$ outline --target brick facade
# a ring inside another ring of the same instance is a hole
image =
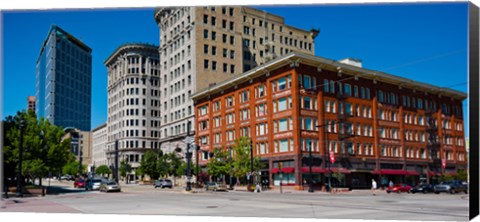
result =
[[[271,62],[253,71],[248,72],[193,95],[195,106],[195,131],[202,153],[213,152],[213,147],[234,147],[234,140],[244,135],[251,138],[255,156],[260,156],[269,168],[262,170],[262,175],[268,175],[270,185],[280,184],[278,171],[283,171],[282,185],[291,185],[298,189],[303,189],[306,181],[309,177],[309,147],[311,147],[313,158],[312,168],[314,182],[324,183],[327,172],[331,171],[339,177],[341,186],[368,187],[371,179],[375,177],[380,184],[392,179],[396,182],[417,183],[420,178],[430,179],[441,173],[453,173],[458,169],[466,169],[466,155],[464,139],[462,101],[467,96],[463,93],[437,87],[378,72],[340,63],[319,57],[293,53]],[[330,163],[327,148],[333,152],[336,159],[334,163]],[[208,160],[208,154],[200,158],[200,165],[205,165]],[[446,166],[442,168],[441,159],[446,159]],[[283,170],[278,168],[278,162],[283,162]]]

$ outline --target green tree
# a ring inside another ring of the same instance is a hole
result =
[[[158,158],[156,166],[157,171],[158,175],[164,178],[166,178],[168,175],[169,166],[168,159],[168,154],[164,154],[163,151],[159,150],[158,153]],[[155,178],[157,178],[156,176]]]
[[[120,162],[119,171],[121,177],[126,178],[126,180],[128,184],[128,178],[125,177],[127,177],[127,174],[130,174],[132,170],[132,168],[130,164],[123,160],[123,161]]]
[[[453,176],[447,173],[446,173],[442,175],[440,179],[442,181],[449,181],[454,179]]]
[[[74,156],[70,151],[70,140],[61,140],[65,133],[61,128],[53,125],[47,120],[42,117],[38,120],[34,112],[30,111],[23,111],[14,116],[9,116],[5,118],[3,135],[4,139],[4,170],[6,178],[13,178],[16,174],[19,162],[20,128],[21,119],[25,120],[25,127],[23,131],[23,141],[22,174],[28,179],[32,179],[45,177],[50,172],[57,174],[62,172],[64,165],[74,160]]]
[[[457,180],[467,181],[468,179],[468,174],[466,170],[459,169],[458,171],[457,169],[457,173],[454,178]]]
[[[33,159],[35,160],[27,160],[22,163],[22,169],[24,176],[25,176],[32,179],[33,183],[37,177],[41,182],[41,178],[47,171],[45,165],[45,164],[42,160],[38,159]]]
[[[164,158],[167,163],[167,168],[166,170],[168,174],[169,175],[173,177],[173,183],[176,184],[176,177],[177,177],[183,174],[184,173],[179,172],[178,170],[182,165],[184,162],[182,158],[177,156],[178,155],[174,152],[172,152],[165,155],[164,154]]]
[[[95,173],[98,174],[102,175],[103,177],[105,174],[110,175],[112,173],[111,169],[109,167],[105,165],[100,165],[100,166],[96,168]]]
[[[235,141],[235,145],[232,147],[234,152],[232,166],[233,164],[233,175],[237,177],[246,177],[247,173],[251,171],[251,157],[250,138],[246,137],[241,137]],[[262,168],[259,157],[253,157],[253,166],[254,172],[258,172]]]
[[[62,172],[65,176],[66,174],[71,175],[77,175],[75,174],[79,173],[79,164],[81,164],[77,161],[72,161],[68,163],[62,168]],[[86,165],[82,165],[81,173],[82,175],[85,174],[87,166]]]
[[[215,148],[213,153],[213,157],[206,165],[207,172],[209,175],[217,177],[224,176],[229,173],[231,169],[232,163],[229,152],[231,152],[230,151],[223,148]]]
[[[140,163],[140,167],[139,168],[143,174],[143,175],[147,175],[153,180],[158,179],[160,175],[159,171],[158,170],[158,162],[161,155],[162,157],[162,152],[158,150],[148,150],[144,155]]]

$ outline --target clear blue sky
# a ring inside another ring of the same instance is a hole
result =
[[[364,68],[382,71],[411,79],[457,90],[467,93],[467,65],[468,39],[467,30],[468,3],[409,4],[332,5],[284,6],[256,7],[268,12],[283,16],[287,24],[305,29],[320,28],[321,32],[315,43],[315,55],[337,60],[349,57],[362,59]],[[25,109],[27,96],[35,94],[35,64],[42,44],[49,30],[51,24],[55,24],[80,39],[93,49],[92,80],[92,129],[107,120],[107,71],[102,62],[120,45],[129,42],[139,42],[159,44],[159,30],[153,18],[153,9],[111,10],[53,11],[17,11],[3,12],[3,103],[3,116],[14,115],[17,110]],[[467,99],[463,107],[467,123]]]

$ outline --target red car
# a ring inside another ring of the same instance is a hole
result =
[[[385,191],[388,193],[395,192],[393,193],[398,193],[405,192],[410,193],[410,190],[413,188],[409,185],[405,184],[395,184],[395,185],[388,187],[389,188]]]
[[[74,184],[74,188],[85,188],[85,180],[81,179],[76,179],[78,180],[75,180]]]

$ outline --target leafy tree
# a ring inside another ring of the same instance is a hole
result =
[[[156,166],[157,171],[158,175],[164,178],[167,177],[169,169],[168,156],[166,153],[164,156],[163,151],[159,150],[158,153],[158,158]],[[155,178],[157,178],[156,176]]]
[[[159,178],[160,174],[157,167],[159,158],[162,154],[161,151],[157,150],[148,150],[144,155],[141,161],[139,169],[140,169],[143,174],[143,175],[147,175],[153,180]]]
[[[127,174],[129,174],[132,170],[132,168],[130,164],[123,160],[120,163],[119,170],[120,176],[126,178],[127,183],[128,181]]]
[[[27,160],[22,163],[22,171],[24,175],[25,176],[32,179],[33,183],[37,178],[39,178],[41,182],[41,178],[46,172],[47,171],[45,165],[43,161],[39,159],[36,159],[32,160]]]
[[[62,172],[65,176],[66,174],[70,175],[77,175],[75,174],[79,173],[79,164],[81,164],[77,161],[73,161],[68,163],[62,168]],[[86,165],[82,165],[81,172],[82,175],[85,174],[87,166]]]
[[[108,166],[104,165],[100,165],[100,166],[96,168],[95,173],[98,174],[99,174],[103,176],[106,174],[109,175],[113,172],[112,171]]]
[[[449,181],[454,179],[453,176],[447,173],[446,173],[442,175],[440,179],[442,181]]]
[[[182,162],[181,164],[176,170],[176,175],[181,176],[186,175],[187,164],[182,158]],[[197,171],[197,167],[196,165],[192,163],[190,167],[192,171],[192,175],[196,175]],[[201,167],[199,165],[198,170],[199,175],[202,171]]]
[[[142,169],[142,168],[139,167],[135,169],[135,174],[140,177],[140,178],[142,181],[145,174]]]
[[[246,137],[241,137],[235,141],[235,145],[232,148],[234,152],[232,166],[233,164],[233,175],[237,177],[245,177],[247,173],[251,171],[251,158],[250,151],[251,153],[250,142],[250,138]],[[261,167],[260,158],[255,156],[253,159],[253,164],[254,172],[258,172]]]
[[[184,162],[182,158],[177,156],[178,155],[174,152],[170,152],[172,153],[165,154],[163,157],[164,160],[163,160],[166,165],[166,173],[171,176],[173,177],[173,183],[176,184],[176,177],[177,177],[184,174],[183,173],[178,171],[179,167],[180,169],[181,167]]]
[[[70,151],[70,140],[61,140],[65,133],[62,128],[50,124],[48,120],[43,118],[38,119],[33,111],[20,111],[14,116],[9,116],[5,118],[3,135],[4,139],[4,170],[6,178],[15,178],[19,162],[20,128],[21,119],[25,120],[25,127],[23,131],[23,142],[22,147],[23,151],[22,164],[22,174],[30,179],[41,178],[46,176],[50,172],[57,174],[62,172],[64,165],[74,160],[74,156]]]
[[[232,160],[229,153],[231,151],[221,148],[215,148],[213,153],[213,157],[209,162],[208,161],[206,166],[208,174],[217,177],[228,174],[230,173],[232,164]]]
[[[455,179],[458,180],[467,181],[468,179],[468,173],[464,170],[457,170],[457,174],[455,175]]]

